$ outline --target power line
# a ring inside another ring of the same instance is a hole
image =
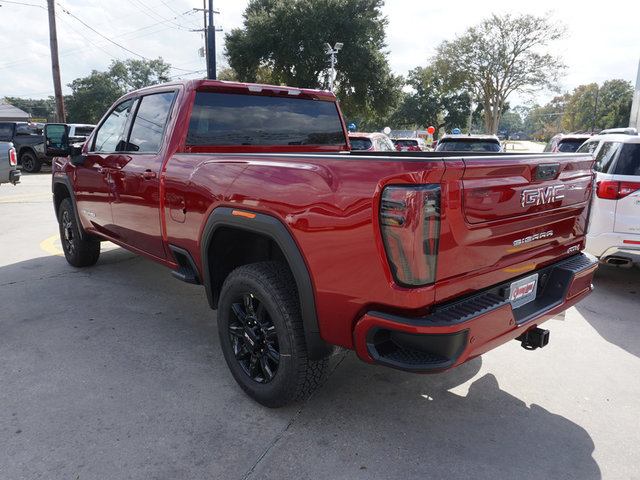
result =
[[[150,61],[148,58],[133,51],[117,43],[99,32],[63,7],[60,3],[56,2],[59,7],[60,7],[62,11],[69,15],[79,22],[84,26],[90,30],[111,43],[128,52],[132,54],[145,60]]]
[[[152,60],[125,47],[112,40],[96,30],[92,27],[87,24],[68,10],[63,7],[60,3],[56,2],[59,7],[66,13],[79,22],[84,26],[109,42],[130,53],[142,59],[150,62]],[[169,67],[177,70],[189,71],[188,70],[177,68],[179,67]]]
[[[40,8],[47,10],[47,9],[45,6],[34,4],[5,0],[1,0],[0,3],[4,3],[20,5],[27,6],[35,7]]]

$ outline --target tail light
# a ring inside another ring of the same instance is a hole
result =
[[[597,197],[605,199],[612,199],[616,200],[624,197],[640,189],[640,183],[636,182],[603,181],[597,183]]]
[[[440,228],[440,210],[441,192],[439,184],[412,186],[389,186],[384,189],[381,197],[380,220],[382,235],[388,262],[395,281],[398,285],[412,287],[424,286],[435,282]]]
[[[15,147],[14,149],[13,147],[9,149],[9,157],[10,165],[13,166],[17,166],[17,157]]]

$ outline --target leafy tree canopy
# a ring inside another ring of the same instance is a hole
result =
[[[466,126],[470,116],[471,104],[471,96],[463,87],[462,83],[453,81],[449,78],[442,76],[435,66],[419,67],[409,72],[406,84],[412,88],[412,93],[406,95],[393,115],[392,120],[395,125],[413,126],[417,129],[425,129],[429,126],[433,126],[436,130],[435,138],[438,137],[440,129],[451,131],[457,127],[462,128]]]
[[[127,92],[148,86],[169,81],[168,73],[171,66],[159,58],[151,61],[129,59],[124,61],[114,60],[107,71],[101,72],[94,70],[89,76],[76,79],[69,85],[73,93],[65,98],[67,121],[71,123],[97,123],[114,101]]]
[[[475,95],[483,106],[485,118],[485,128],[487,133],[496,133],[506,100],[515,91],[532,91],[544,87],[554,89],[560,73],[564,67],[559,59],[549,54],[541,53],[549,43],[564,36],[564,28],[548,18],[529,15],[514,16],[507,14],[503,16],[494,15],[475,26],[470,28],[461,36],[452,41],[444,41],[438,46],[435,62],[439,71],[453,78],[461,79]]]
[[[401,78],[391,75],[384,49],[385,28],[387,21],[381,14],[382,0],[251,0],[244,13],[244,25],[242,29],[235,29],[226,35],[226,53],[231,68],[236,72],[238,80],[248,82],[262,82],[308,88],[329,88],[329,57],[325,50],[325,44],[335,45],[338,41],[345,44],[337,56],[336,71],[336,92],[343,112],[348,116],[359,116],[384,115],[398,100],[402,85]]]
[[[629,125],[630,115],[634,91],[630,82],[619,79],[607,80],[600,86],[596,83],[581,85],[574,89],[572,93],[567,93],[556,97],[545,106],[537,106],[529,110],[525,119],[525,130],[534,136],[549,138],[558,133],[583,132],[597,132],[606,128],[624,127]]]

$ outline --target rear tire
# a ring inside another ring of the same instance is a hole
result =
[[[60,237],[65,257],[68,263],[76,267],[81,267],[94,265],[98,260],[100,253],[100,242],[97,238],[86,235],[81,239],[79,226],[77,223],[73,204],[70,198],[65,198],[61,203],[59,208],[58,215]]]
[[[261,262],[236,268],[225,280],[220,295],[217,321],[221,347],[228,366],[236,381],[247,394],[262,405],[273,408],[282,406],[309,396],[325,378],[328,364],[327,360],[312,361],[308,358],[295,280],[286,265],[280,262]]]
[[[21,154],[20,161],[22,165],[23,170],[29,173],[38,173],[41,169],[42,164],[33,152],[28,151]]]

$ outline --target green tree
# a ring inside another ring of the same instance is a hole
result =
[[[386,58],[384,29],[388,21],[381,14],[382,0],[251,0],[243,15],[244,19],[243,28],[233,30],[225,36],[225,48],[230,67],[235,71],[240,81],[255,82],[265,79],[268,83],[307,88],[329,88],[329,58],[325,50],[325,43],[333,45],[338,41],[344,44],[337,57],[338,61],[335,67],[336,79],[336,92],[343,112],[348,116],[369,117],[373,115],[384,116],[398,101],[402,85],[401,78],[392,75]]]
[[[419,67],[409,72],[406,84],[411,87],[412,92],[405,95],[398,108],[391,117],[393,124],[420,129],[425,129],[429,126],[433,126],[436,130],[435,137],[438,138],[441,128],[450,131],[457,127],[462,128],[466,127],[471,111],[471,94],[464,89],[462,83],[453,81],[451,77],[442,76],[435,66],[424,67]]]
[[[597,113],[599,128],[603,129],[608,128],[625,127],[629,125],[630,116],[634,90],[630,82],[619,79],[614,79],[604,83],[600,89]]]
[[[507,135],[511,135],[520,131],[523,130],[523,123],[522,119],[519,114],[513,111],[506,111],[501,117],[498,129],[502,132],[507,132]]]
[[[169,81],[168,73],[171,66],[159,58],[151,61],[129,59],[124,61],[114,60],[111,64],[109,70],[104,72],[93,70],[89,76],[76,79],[68,85],[73,93],[65,98],[67,121],[71,123],[97,123],[110,106],[121,96],[130,91],[159,83]]]
[[[549,43],[562,37],[565,29],[549,18],[530,15],[513,16],[508,14],[503,16],[495,15],[475,26],[470,28],[461,36],[452,41],[444,41],[438,46],[435,60],[440,71],[450,75],[461,76],[483,106],[485,119],[485,128],[487,133],[496,133],[501,115],[508,97],[515,92],[531,92],[541,88],[555,88],[559,74],[564,67],[559,59],[550,54],[540,53]]]
[[[605,81],[601,87],[596,83],[578,86],[571,94],[565,94],[566,101],[564,105],[562,123],[563,130],[568,132],[579,131],[596,131],[607,128],[628,126],[633,96],[633,88],[630,82],[618,79]]]

